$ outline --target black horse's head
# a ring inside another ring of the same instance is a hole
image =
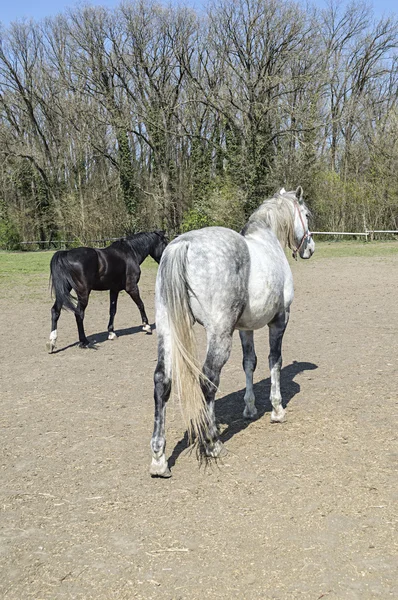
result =
[[[151,257],[158,263],[159,263],[163,252],[167,245],[169,241],[164,230],[155,230],[153,233],[156,235],[155,242],[150,253]]]

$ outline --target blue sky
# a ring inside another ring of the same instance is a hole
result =
[[[0,20],[4,26],[15,20],[20,20],[24,18],[32,18],[36,20],[42,19],[48,16],[53,16],[64,11],[67,8],[72,8],[82,4],[101,5],[111,8],[116,6],[120,3],[119,0],[92,0],[88,2],[76,2],[73,0],[0,0]]]
[[[39,20],[47,16],[52,16],[63,11],[68,7],[75,7],[80,3],[73,0],[0,0],[0,20],[6,28],[11,21],[22,19],[26,17]],[[393,13],[398,14],[397,0],[370,0],[370,4],[374,7],[375,16],[380,16]],[[92,0],[86,3],[93,5],[103,5],[112,8],[119,4],[120,0]],[[199,6],[203,3],[199,0],[186,0],[185,4],[192,6]],[[315,4],[321,7],[325,5],[325,0],[315,0]],[[180,4],[184,4],[183,0]]]

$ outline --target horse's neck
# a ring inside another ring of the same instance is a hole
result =
[[[284,247],[288,244],[289,234],[287,231],[283,231],[283,227],[278,227],[278,219],[270,219],[262,217],[261,213],[256,216],[254,212],[253,218],[248,221],[241,233],[246,237],[255,237],[259,238],[264,237],[268,237],[270,233],[275,236],[282,247]]]
[[[134,245],[132,248],[134,251],[138,263],[141,264],[152,251],[152,245],[150,242],[147,247],[145,249],[143,248],[138,249],[134,248]]]
[[[245,226],[242,231],[242,235],[247,238],[251,237],[256,238],[268,237],[269,233],[276,235],[272,228],[264,222],[260,220],[256,221],[249,221]]]
[[[138,264],[141,264],[145,259],[148,255],[149,253],[141,249],[142,250],[138,251],[134,248],[133,248]]]
[[[251,239],[261,241],[271,242],[275,243],[278,242],[282,247],[283,244],[278,238],[276,234],[271,227],[266,226],[263,226],[250,229],[244,236],[247,240]]]

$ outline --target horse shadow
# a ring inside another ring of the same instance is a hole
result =
[[[111,343],[115,341],[111,340],[108,340],[108,331],[103,331],[88,336],[89,346],[85,348],[82,348],[82,350],[98,350],[100,345],[106,342]],[[135,326],[117,330],[115,332],[118,338],[126,336],[134,335],[140,333],[143,335],[150,335],[143,332],[142,325],[138,325],[140,326]],[[53,354],[57,354],[79,345],[79,340],[73,343],[53,351]],[[156,330],[155,322],[151,324],[152,333]]]
[[[223,443],[231,439],[233,436],[249,427],[252,422],[260,419],[267,413],[272,412],[272,406],[269,399],[271,381],[269,377],[253,385],[256,400],[257,416],[253,419],[245,419],[243,416],[245,388],[234,392],[216,400],[215,405],[216,420],[218,425],[222,430],[220,438]],[[318,369],[318,365],[310,362],[294,362],[281,369],[281,392],[283,400],[283,405],[285,408],[300,391],[300,386],[293,378],[301,372]],[[171,455],[168,460],[169,468],[174,466],[179,456],[189,447],[188,435],[186,431],[184,436],[175,446]]]

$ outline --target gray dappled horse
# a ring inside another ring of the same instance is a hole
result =
[[[293,257],[311,258],[315,245],[308,228],[308,210],[303,200],[303,190],[299,186],[296,191],[287,192],[283,189],[273,197],[262,204],[251,216],[241,233],[222,227],[210,227],[185,233],[169,244],[163,253],[156,280],[156,325],[158,337],[158,360],[154,376],[155,420],[151,444],[152,454],[151,475],[165,477],[171,476],[165,454],[165,406],[173,386],[180,400],[190,440],[195,439],[200,456],[219,457],[223,447],[219,438],[215,420],[214,401],[221,370],[230,354],[234,329],[239,330],[243,354],[243,366],[246,376],[246,384],[244,418],[254,418],[257,413],[253,388],[253,374],[257,362],[253,339],[253,330],[269,325],[271,386],[272,422],[283,422],[285,413],[280,392],[281,346],[294,293],[292,273],[284,251],[286,245],[293,250]],[[193,326],[196,321],[205,327],[207,336],[207,352],[203,368],[199,369]]]

